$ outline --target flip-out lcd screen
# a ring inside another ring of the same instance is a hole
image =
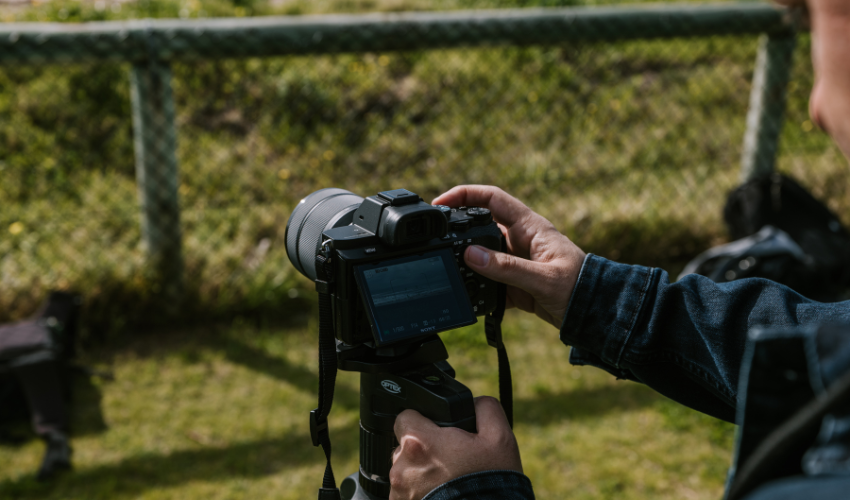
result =
[[[449,248],[412,256],[355,266],[355,276],[366,306],[377,344],[381,345],[423,336],[475,323],[475,318],[466,291]]]

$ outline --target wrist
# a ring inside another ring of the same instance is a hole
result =
[[[505,470],[495,469],[470,473],[448,481],[429,492],[422,500],[452,500],[460,498],[468,498],[474,495],[474,498],[509,498],[513,500],[532,500],[534,496],[531,482],[529,478],[523,474],[514,470]]]

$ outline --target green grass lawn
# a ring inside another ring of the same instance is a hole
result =
[[[230,325],[175,332],[154,332],[86,354],[85,362],[114,371],[114,382],[78,383],[74,413],[74,471],[45,486],[32,479],[44,450],[36,440],[17,447],[0,446],[0,497],[19,499],[176,499],[265,498],[301,500],[314,497],[323,473],[324,454],[310,443],[307,414],[316,405],[317,377],[315,321],[290,327],[259,327],[238,321]],[[538,498],[719,499],[732,452],[733,426],[681,407],[640,384],[617,380],[600,370],[569,366],[568,349],[558,341],[556,329],[528,315],[512,311],[506,317],[505,332],[514,378],[516,432],[526,473],[533,481]],[[442,334],[459,378],[477,395],[498,393],[495,349],[487,347],[481,325]],[[358,376],[351,373],[340,373],[331,420],[335,470],[338,479],[358,470]]]

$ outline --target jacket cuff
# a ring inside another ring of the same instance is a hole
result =
[[[648,293],[655,280],[656,270],[645,267],[620,264],[588,253],[572,294],[560,332],[561,341],[579,350],[576,354],[587,358],[587,354],[579,354],[582,350],[612,367],[619,369],[622,356],[647,301]]]
[[[468,474],[452,480],[436,488],[426,495],[422,500],[534,500],[534,496],[531,483],[528,477],[518,472],[510,470],[491,470]]]

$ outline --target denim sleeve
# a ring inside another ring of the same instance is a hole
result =
[[[493,470],[469,474],[450,481],[431,491],[423,500],[535,500],[530,480],[524,475],[516,471],[502,470]]]
[[[793,326],[850,320],[850,301],[835,303],[821,303],[807,299],[790,289],[769,280],[754,278],[718,284],[703,276],[691,275],[671,284],[666,271],[617,263],[589,254],[581,271],[561,328],[560,339],[572,348],[570,362],[577,365],[589,365],[601,368],[621,378],[642,382],[668,397],[697,410],[734,423],[739,371],[747,332],[753,326]]]

